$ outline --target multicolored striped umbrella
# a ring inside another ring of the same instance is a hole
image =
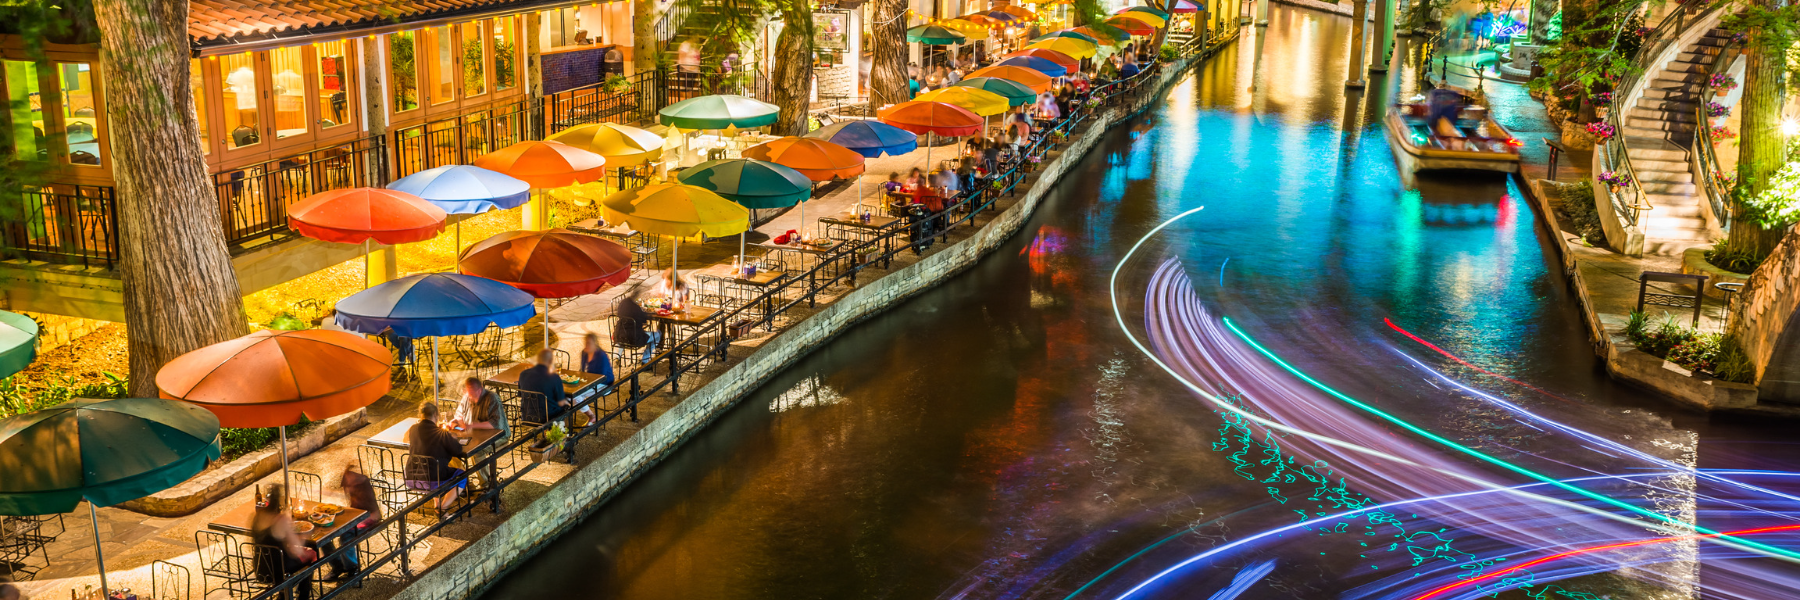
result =
[[[1008,58],[1026,56],[1039,58],[1053,62],[1070,72],[1079,71],[1079,62],[1076,58],[1062,52],[1043,47],[1027,47],[1027,48],[1004,55]]]
[[[1189,0],[1176,0],[1170,5],[1169,13],[1184,14],[1197,13],[1202,11],[1201,7],[1195,3]]]
[[[1060,37],[1037,41],[1025,46],[1025,50],[1038,49],[1046,50],[1062,54],[1074,60],[1090,58],[1096,55],[1098,51],[1097,43],[1070,37],[1066,38]]]
[[[789,207],[810,197],[813,182],[797,170],[774,162],[745,158],[707,161],[683,170],[676,176],[680,183],[708,189],[729,200],[751,209],[768,209]]]
[[[1036,38],[1031,42],[1039,42],[1051,39],[1062,38],[1069,38],[1082,40],[1092,43],[1099,44],[1099,40],[1086,34],[1080,33],[1073,30],[1060,30]]]
[[[996,62],[993,66],[1014,66],[1026,68],[1038,71],[1049,77],[1062,77],[1068,73],[1068,69],[1060,64],[1044,58],[1033,56],[1013,56]]]
[[[810,180],[816,182],[853,178],[865,171],[864,156],[845,147],[822,139],[793,136],[787,136],[763,143],[744,150],[742,155],[747,158],[769,161],[792,168]]]
[[[1008,65],[997,65],[975,70],[964,76],[968,78],[992,77],[1010,80],[1021,84],[1036,93],[1042,93],[1049,88],[1051,81],[1050,77],[1038,71],[1024,67]]]
[[[1154,34],[1156,28],[1141,20],[1127,16],[1115,16],[1104,20],[1104,24],[1120,29],[1133,36],[1149,36]]]
[[[960,81],[951,87],[970,87],[979,89],[999,95],[1006,99],[1010,105],[1015,107],[1030,104],[1036,101],[1038,93],[1023,84],[1007,79],[992,77],[975,77]]]
[[[1168,18],[1170,13],[1147,6],[1131,6],[1117,10],[1112,14],[1119,15],[1125,15],[1129,13],[1138,13],[1153,16],[1165,23]],[[1159,26],[1163,23],[1153,23],[1151,24]]]
[[[1012,106],[1007,98],[975,87],[961,86],[952,86],[920,94],[915,101],[942,102],[962,107],[979,116],[986,117],[1004,113]]]
[[[885,123],[918,134],[930,133],[947,136],[957,137],[978,133],[984,122],[981,117],[962,107],[942,102],[914,100],[894,105],[881,110],[877,116]]]

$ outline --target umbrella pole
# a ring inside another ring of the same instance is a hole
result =
[[[103,600],[110,598],[110,593],[106,576],[106,571],[97,517],[97,511],[92,501],[88,501],[90,512],[90,520],[94,533],[96,557],[99,568],[100,583]]]
[[[544,306],[543,326],[544,332],[544,349],[550,349],[550,320],[548,303],[546,299]]]
[[[439,377],[439,354],[436,336],[432,336],[432,353],[433,359],[432,363],[433,373],[433,399],[434,401],[441,395]]]
[[[290,497],[281,499],[283,506],[286,507],[294,493],[291,487],[287,447],[287,439],[285,433],[285,425],[279,426],[281,450],[283,479],[283,491]]]
[[[368,240],[364,239],[362,244],[363,244],[365,268],[364,286],[366,290],[370,286],[369,284],[371,276],[370,257],[370,253]]]

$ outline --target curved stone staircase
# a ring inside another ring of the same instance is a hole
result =
[[[1710,66],[1726,44],[1731,33],[1714,27],[1693,44],[1683,49],[1674,61],[1652,67],[1646,75],[1643,95],[1634,106],[1629,107],[1624,124],[1625,147],[1640,186],[1653,209],[1645,212],[1639,224],[1645,235],[1645,254],[1677,255],[1689,248],[1711,244],[1711,235],[1702,212],[1708,201],[1697,186],[1690,166],[1690,153],[1697,130],[1696,109]]]

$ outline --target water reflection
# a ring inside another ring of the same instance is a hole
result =
[[[1147,295],[1159,273],[1189,300],[1181,310],[1224,317],[1302,373],[1461,444],[1573,480],[1582,472],[1651,465],[1622,479],[1581,482],[1588,489],[1655,502],[1666,513],[1701,510],[1695,489],[1765,509],[1782,506],[1669,472],[1667,465],[1707,464],[1707,445],[1747,430],[1701,423],[1613,384],[1597,371],[1584,331],[1517,184],[1505,179],[1426,178],[1403,186],[1376,120],[1389,92],[1377,77],[1365,93],[1343,93],[1348,21],[1277,6],[1266,34],[1246,37],[1182,83],[1142,126],[1113,133],[1069,174],[1022,233],[969,272],[853,329],[769,383],[491,590],[488,598],[1113,598],[1139,587],[1144,597],[1385,597],[1541,556],[1519,541],[1554,539],[1541,508],[1508,504],[1511,492],[1469,491],[1462,480],[1389,465],[1262,426],[1207,402],[1140,352],[1114,318],[1115,290],[1133,337],[1144,338],[1158,305]],[[1329,401],[1222,330],[1207,346],[1236,357],[1198,369],[1201,384],[1232,392],[1255,414],[1329,420],[1318,431],[1346,430],[1443,468],[1516,486],[1530,485]],[[1600,574],[1611,561],[1586,559],[1531,574],[1570,593],[1629,597],[1640,589]],[[1649,455],[1639,458],[1522,418],[1520,411],[1569,423]],[[1647,580],[1673,580],[1680,570],[1654,558],[1692,556],[1691,546],[1643,551]],[[1146,243],[1113,283],[1116,264],[1145,234],[1173,216],[1205,206]],[[1763,443],[1722,452],[1725,467],[1794,450]],[[1619,531],[1619,523],[1599,516],[1564,524],[1590,531]],[[1168,336],[1157,351],[1180,357],[1194,337]],[[1593,499],[1558,489],[1543,493],[1577,505]]]

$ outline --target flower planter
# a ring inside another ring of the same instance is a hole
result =
[[[558,454],[564,444],[561,441],[553,444],[547,443],[535,444],[527,448],[532,463],[543,463]]]

